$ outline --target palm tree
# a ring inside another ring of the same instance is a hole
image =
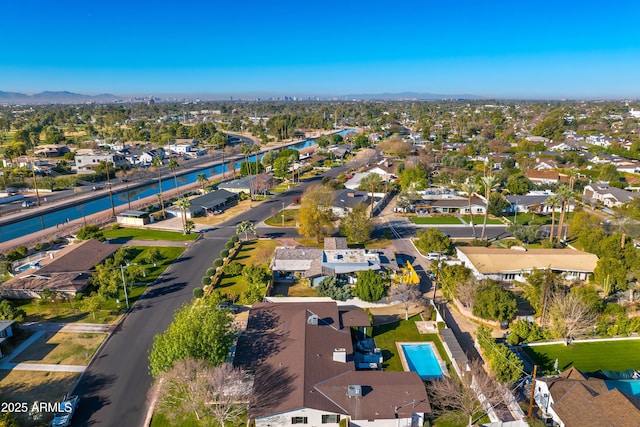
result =
[[[562,237],[562,234],[564,223],[566,211],[568,210],[569,204],[574,198],[573,191],[568,187],[562,184],[557,190],[558,196],[562,199],[561,208],[561,213],[557,233],[557,238],[559,241]]]
[[[475,241],[477,237],[476,234],[471,204],[474,193],[480,188],[473,182],[468,180],[460,185],[460,189],[467,194],[468,200],[468,204],[470,219],[470,224],[472,228],[473,238]]]
[[[171,171],[173,173],[174,181],[174,187],[177,191],[178,186],[177,181],[176,170],[181,166],[175,158],[171,158],[168,163],[168,167]]]
[[[154,157],[151,165],[157,169],[158,175],[158,180],[159,190],[158,197],[160,201],[161,205],[161,213],[163,220],[165,217],[165,212],[163,195],[162,188],[162,183],[161,168],[163,164],[163,159],[159,155]]]
[[[483,226],[481,237],[481,239],[485,239],[487,221],[488,217],[489,205],[489,200],[491,192],[496,189],[499,185],[498,179],[494,176],[488,175],[490,176],[485,176],[481,178],[481,184],[485,191],[486,207],[484,215]]]
[[[204,195],[206,187],[207,186],[209,181],[204,173],[201,173],[197,175],[197,181],[200,185],[203,193]]]
[[[186,198],[185,197],[181,197],[176,203],[176,204],[181,211],[182,216],[183,230],[184,234],[189,234],[189,231],[187,227],[187,223],[186,212],[187,210],[191,205],[190,201]]]
[[[559,196],[554,194],[548,197],[544,202],[545,206],[549,207],[552,212],[552,222],[550,231],[549,236],[549,242],[552,243],[553,239],[555,220],[555,210],[562,202]]]
[[[255,162],[254,162],[250,162],[249,166],[249,170],[250,176],[251,177],[253,166],[252,168],[251,164],[255,163],[255,176],[253,182],[254,180],[254,192],[254,199],[257,193],[257,177],[259,170],[258,154],[260,151],[261,146],[257,143],[254,143],[250,149],[250,154],[254,154],[255,156]],[[251,184],[251,179],[250,177],[250,186]]]
[[[248,233],[250,232],[255,235],[256,233],[256,229],[254,224],[250,221],[242,221],[241,223],[237,225],[236,232],[237,233],[244,233],[245,235],[245,241],[249,240],[248,239]]]
[[[249,163],[249,157],[251,153],[251,147],[248,146],[248,144],[244,143],[241,146],[240,150],[244,157],[249,179],[250,198],[253,198],[253,190],[251,176],[251,167]]]

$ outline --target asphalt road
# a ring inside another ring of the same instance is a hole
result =
[[[309,186],[319,181],[319,177],[315,180],[302,183],[293,189],[253,208],[203,234],[200,239],[189,245],[181,258],[168,268],[159,279],[132,308],[130,312],[110,337],[93,360],[73,393],[79,395],[81,404],[73,420],[72,426],[96,426],[143,427],[149,404],[149,390],[153,380],[148,373],[148,353],[152,345],[154,335],[165,330],[172,320],[174,311],[192,298],[193,288],[201,286],[200,279],[224,246],[229,237],[235,233],[236,225],[245,220],[257,222],[270,217],[272,208],[281,209],[282,203],[289,204]],[[273,237],[296,236],[295,229],[260,228],[258,234]],[[326,172],[333,178],[344,170],[345,166]]]

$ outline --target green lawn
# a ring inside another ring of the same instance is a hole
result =
[[[179,241],[190,241],[195,240],[198,236],[198,234],[190,234],[186,235],[182,233],[158,230],[147,229],[129,228],[122,227],[117,229],[111,229],[103,230],[104,236],[109,239],[115,239],[117,238],[127,240],[156,240]]]
[[[377,346],[382,349],[384,360],[383,366],[386,371],[403,371],[402,363],[397,351],[396,342],[410,342],[429,341],[434,342],[441,356],[447,363],[451,375],[456,375],[451,368],[451,363],[437,334],[420,334],[414,322],[422,320],[417,314],[416,316],[410,317],[408,321],[403,320],[384,325],[373,327],[373,335]]]
[[[572,366],[582,371],[591,372],[602,370],[621,371],[631,369],[640,370],[640,340],[622,340],[620,341],[612,341],[581,343],[577,343],[567,346],[563,344],[554,344],[538,346],[524,346],[523,348],[530,357],[545,371],[552,371],[555,360],[558,359],[558,369],[563,371]]]
[[[436,216],[432,217],[411,217],[411,220],[416,224],[426,224],[431,225],[444,224],[448,224],[461,225],[462,223],[457,217],[451,216]]]
[[[282,226],[282,216],[284,212],[284,227],[291,227],[295,226],[298,219],[299,209],[285,209],[284,211],[280,211],[273,216],[265,220],[265,224],[272,226]]]
[[[113,323],[126,308],[124,289],[120,289],[119,303],[112,299],[107,300],[100,311],[96,313],[96,318],[91,314],[83,310],[80,302],[55,300],[55,302],[43,302],[38,300],[16,299],[12,301],[26,312],[28,321],[48,321],[69,323],[76,322],[102,323],[104,324]],[[129,305],[132,305],[145,291],[148,283],[155,281],[162,272],[182,254],[184,247],[157,247],[162,257],[155,267],[144,260],[149,247],[133,247],[129,248],[134,256],[131,263],[145,266],[146,277],[142,277],[138,282],[128,288]]]
[[[234,259],[244,265],[258,265],[268,263],[275,249],[281,243],[270,240],[252,240],[254,241],[243,242],[240,250],[237,254]],[[241,275],[233,276],[224,275],[220,283],[215,289],[221,293],[240,295],[248,289],[249,285]]]

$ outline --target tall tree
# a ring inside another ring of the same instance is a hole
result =
[[[178,186],[177,179],[176,170],[181,166],[175,158],[171,158],[168,163],[168,167],[172,173],[174,178],[174,189],[176,189],[177,191]]]
[[[374,226],[369,217],[366,205],[358,202],[353,208],[341,221],[340,226],[340,233],[347,238],[350,242],[361,243],[368,240],[374,228]]]
[[[183,229],[184,234],[190,234],[188,233],[187,224],[187,218],[186,213],[189,208],[191,205],[190,201],[185,197],[181,197],[176,203],[181,212]]]
[[[235,338],[235,332],[232,318],[225,310],[199,305],[184,304],[176,313],[173,321],[163,333],[156,335],[149,356],[150,373],[156,378],[163,372],[167,372],[173,367],[175,362],[189,358],[204,360],[213,365],[223,363],[226,359],[231,346]]]
[[[161,214],[162,218],[165,218],[165,212],[163,195],[162,186],[162,182],[161,169],[163,165],[163,159],[159,156],[155,156],[151,164],[153,168],[154,166],[158,173],[158,189],[159,187],[158,197],[161,204]]]
[[[209,182],[206,176],[206,174],[202,173],[201,173],[197,175],[197,181],[199,184],[204,195],[206,187],[207,186]]]
[[[460,189],[467,194],[468,206],[470,218],[470,223],[472,230],[473,238],[475,241],[477,237],[474,222],[472,208],[472,200],[475,193],[479,189],[477,185],[473,182],[469,180],[467,180],[460,185]]]
[[[379,174],[371,173],[362,179],[360,183],[359,188],[369,192],[370,202],[370,216],[373,217],[374,203],[374,193],[378,190],[382,183],[382,180]]]
[[[569,292],[567,295],[560,293],[556,294],[552,301],[550,310],[551,328],[552,333],[558,337],[563,337],[568,343],[577,338],[588,335],[592,329],[596,319],[596,315],[589,304],[582,300],[578,294]]]
[[[381,276],[376,272],[372,270],[358,271],[357,281],[353,291],[353,295],[364,301],[371,302],[379,301],[384,295],[386,290],[384,282]]]
[[[481,178],[481,183],[485,193],[486,207],[484,215],[483,226],[481,235],[481,239],[485,239],[487,222],[489,211],[489,201],[491,192],[496,189],[499,185],[498,179],[494,176],[489,175]]]
[[[299,226],[298,231],[305,236],[314,238],[319,242],[323,237],[328,235],[333,231],[333,227],[331,215],[331,209],[334,195],[332,190],[325,186],[316,185],[310,187],[304,192],[299,212]]]
[[[563,185],[556,190],[561,199],[561,211],[560,218],[558,226],[557,235],[557,239],[561,241],[564,224],[565,215],[569,208],[570,203],[574,198],[573,192],[567,186]]]
[[[413,285],[405,283],[395,286],[391,286],[389,293],[392,300],[399,301],[397,302],[401,303],[405,310],[405,320],[408,320],[409,316],[409,309],[412,304],[418,304],[423,300],[419,285]]]
[[[544,204],[551,209],[552,213],[552,221],[550,229],[549,238],[549,242],[552,243],[554,235],[555,215],[556,208],[563,202],[560,197],[554,194],[550,196],[545,200]]]

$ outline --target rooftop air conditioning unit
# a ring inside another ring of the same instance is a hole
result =
[[[315,314],[313,314],[309,316],[307,320],[307,324],[315,326],[317,326],[319,321],[319,316]]]
[[[344,363],[346,363],[346,349],[344,348],[335,348],[333,351],[333,361]]]
[[[362,386],[360,385],[349,385],[347,391],[348,396],[349,398],[356,397],[362,397]]]

